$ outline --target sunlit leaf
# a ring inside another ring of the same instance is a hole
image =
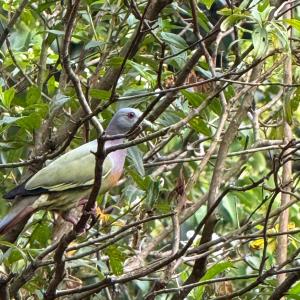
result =
[[[270,4],[269,0],[264,0],[258,4],[258,10],[259,12],[263,12],[269,5]]]
[[[16,122],[18,120],[22,118],[18,117],[14,117],[8,116],[4,116],[0,121],[0,126],[3,125],[11,124]]]
[[[249,242],[249,247],[255,250],[259,250],[263,249],[264,245],[264,240],[262,238]]]
[[[124,274],[123,273],[123,263],[126,257],[122,251],[117,247],[113,245],[110,245],[105,251],[105,253],[108,255],[109,259],[110,266],[113,274],[118,275]]]
[[[290,25],[298,31],[300,31],[300,20],[294,19],[283,19],[284,22]]]
[[[198,117],[196,117],[189,121],[189,125],[190,124],[192,128],[196,130],[196,132],[204,134],[206,136],[210,136],[212,133],[210,128],[207,124],[202,118]]]
[[[253,54],[255,58],[259,58],[263,56],[266,52],[268,48],[268,34],[265,28],[259,27],[259,26],[253,31],[252,35],[252,39],[254,50],[253,49]]]
[[[43,220],[44,223],[38,224],[32,233],[31,238],[34,242],[38,242],[40,245],[40,246],[44,247],[46,246],[48,241],[51,237],[51,227]]]
[[[0,98],[3,104],[6,108],[10,108],[11,103],[14,98],[15,92],[15,91],[14,87],[12,87],[8,89],[3,92],[3,94],[0,90],[0,96],[1,94]]]
[[[142,177],[145,176],[145,172],[143,162],[143,158],[142,153],[137,146],[133,146],[128,149],[128,155],[130,158],[135,168]]]
[[[186,90],[182,90],[181,92],[186,98],[191,106],[196,107],[197,107],[205,100],[205,96],[202,94],[194,92],[190,92]]]
[[[216,0],[201,0],[200,3],[203,3],[206,7],[208,10],[209,10],[215,1]]]
[[[206,280],[212,279],[213,278],[219,274],[225,271],[225,270],[233,268],[233,266],[232,262],[228,261],[224,261],[226,262],[221,262],[216,264],[209,268],[203,277],[201,278],[200,282]],[[196,288],[194,293],[196,297],[196,299],[202,299],[203,294],[205,290],[206,285],[203,285]]]
[[[170,32],[162,32],[161,34],[161,38],[166,42],[177,47],[177,48],[182,49],[187,48],[188,46],[186,42],[181,36],[174,34]]]
[[[146,196],[146,198],[144,201],[144,205],[147,211],[148,210],[152,210],[154,205],[156,202],[159,196],[159,190],[160,192],[159,186],[160,188],[160,182],[158,181],[152,181],[148,188]]]
[[[27,92],[26,101],[27,105],[31,105],[37,103],[39,103],[41,98],[41,92],[39,88],[35,86],[32,86],[28,88]]]
[[[222,22],[221,27],[221,29],[222,31],[226,31],[235,24],[237,23],[244,18],[246,17],[243,15],[237,14],[233,14],[229,16]]]
[[[90,92],[90,96],[96,99],[101,100],[108,100],[111,96],[111,91],[95,89],[91,89]]]

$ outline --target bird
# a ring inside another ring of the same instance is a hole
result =
[[[27,180],[4,195],[3,198],[9,200],[13,200],[14,204],[9,212],[0,222],[0,235],[6,234],[17,224],[30,216],[35,212],[42,209],[59,212],[65,220],[75,224],[76,220],[69,214],[70,210],[86,202],[93,187],[95,171],[95,153],[97,149],[98,140],[93,140],[64,154],[50,163],[40,170]],[[127,149],[119,149],[108,154],[103,163],[102,180],[99,194],[103,194],[111,188],[116,185],[122,174],[127,153]],[[132,128],[142,114],[140,110],[128,107],[119,109],[112,118],[105,132],[109,136],[125,134]],[[124,138],[117,138],[119,139],[107,140],[104,145],[105,149],[113,145],[123,144]],[[144,123],[150,125],[149,121],[144,119]]]

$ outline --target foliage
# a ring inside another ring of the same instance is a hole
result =
[[[66,262],[63,278],[55,288],[55,296],[46,293],[45,299],[69,299],[71,293],[92,299],[185,299],[223,299],[237,290],[243,299],[268,299],[278,285],[276,277],[281,270],[294,268],[298,275],[300,270],[296,263],[299,246],[299,200],[297,152],[299,131],[299,35],[300,27],[298,5],[289,9],[279,1],[220,1],[214,0],[192,1],[153,0],[149,1],[91,0],[75,1],[80,5],[67,6],[73,1],[29,1],[16,19],[0,51],[1,76],[0,99],[0,191],[2,195],[63,152],[96,138],[97,133],[83,109],[83,99],[105,127],[118,108],[131,106],[147,112],[154,128],[147,127],[133,140],[144,139],[129,149],[123,179],[109,193],[98,197],[97,202],[102,209],[99,220],[83,234],[78,235],[63,254]],[[32,216],[17,240],[6,236],[0,242],[1,275],[10,277],[7,285],[12,297],[43,299],[45,291],[49,292],[49,279],[59,268],[54,248],[48,253],[43,252],[71,229],[54,212],[40,211]],[[6,28],[24,1],[18,0],[0,0],[1,41]],[[288,195],[290,203],[288,225],[284,231],[279,217],[282,194]],[[291,287],[287,299],[299,299],[299,282]],[[281,248],[287,249],[289,262],[283,267],[278,259]],[[0,203],[0,214],[4,217],[10,206],[4,198]],[[68,66],[72,68],[78,81],[77,87],[67,70]],[[284,171],[292,156],[293,160],[292,175]],[[285,246],[277,237],[282,235],[289,237]],[[195,285],[186,289],[175,289],[190,282]],[[70,16],[75,10],[74,27]],[[294,141],[286,134],[290,128]],[[245,289],[257,280],[252,289]],[[76,213],[82,214],[81,206]],[[83,90],[80,97],[78,87]]]

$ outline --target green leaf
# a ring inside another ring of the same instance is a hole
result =
[[[300,300],[300,295],[298,294],[293,294],[289,292],[288,291],[289,295],[287,295],[287,299],[289,300],[293,299],[294,300]]]
[[[145,201],[144,202],[144,206],[146,210],[152,210],[159,196],[160,186],[160,182],[158,181],[152,181],[148,188]]]
[[[233,12],[231,8],[225,7],[221,9],[217,12],[219,15],[228,16],[232,15]]]
[[[67,96],[63,94],[59,93],[57,93],[53,98],[51,104],[51,110],[56,109],[61,107],[70,100],[70,97]]]
[[[49,95],[53,96],[55,92],[57,87],[58,87],[58,83],[56,81],[54,76],[51,76],[47,83],[47,87]]]
[[[31,131],[40,127],[42,121],[42,117],[39,113],[35,112],[28,116],[20,118],[16,121],[16,124],[21,127],[29,131]]]
[[[284,102],[284,108],[285,114],[285,118],[288,124],[291,125],[292,123],[293,117],[292,119],[293,113],[291,105],[291,101],[288,99],[287,98]]]
[[[196,117],[189,121],[189,123],[193,129],[200,133],[204,134],[206,136],[211,136],[212,133],[210,128],[209,128],[204,120],[199,117]]]
[[[187,99],[190,105],[194,107],[198,107],[205,99],[206,97],[202,94],[194,92],[190,92],[186,90],[182,90],[181,92],[183,96]]]
[[[173,203],[169,202],[168,199],[164,199],[158,198],[158,199],[154,205],[155,211],[156,211],[163,214],[163,213],[167,213],[171,211]]]
[[[169,45],[171,52],[171,54],[176,56],[168,60],[168,64],[175,67],[176,68],[182,69],[184,66],[186,62],[187,58],[187,53],[185,52],[178,54],[180,51],[180,49],[171,44]]]
[[[259,171],[257,172],[262,172],[267,169],[266,160],[264,155],[260,152],[257,152],[253,154],[253,159],[251,159],[247,162],[254,168],[252,169]]]
[[[143,162],[143,154],[139,149],[137,146],[133,146],[128,149],[128,155],[133,164],[134,167],[140,175],[140,176],[144,177],[145,176],[145,172]]]
[[[300,87],[298,87],[294,93],[294,94],[291,98],[290,103],[291,101],[291,109],[294,113],[298,108],[300,103]]]
[[[202,281],[209,280],[213,278],[217,275],[223,272],[227,269],[229,268],[233,268],[233,266],[232,262],[228,261],[224,262],[221,262],[214,265],[210,268],[208,270],[205,275],[201,278],[200,282]],[[204,285],[196,288],[194,292],[196,300],[197,299],[202,299],[202,298],[206,285]]]
[[[229,268],[232,269],[233,267],[233,263],[230,261],[224,261],[226,262],[221,262],[214,265],[210,268],[208,270],[205,275],[200,279],[202,280],[208,280],[213,278],[217,275]]]
[[[270,5],[269,0],[264,0],[258,4],[258,11],[261,12],[262,12]]]
[[[6,89],[2,95],[1,100],[4,106],[9,109],[12,101],[15,95],[15,91],[14,87],[12,87],[7,90]]]
[[[279,40],[282,46],[283,47],[288,50],[290,45],[289,43],[287,30],[284,25],[278,22],[274,21],[270,22],[270,24],[272,28],[271,32],[272,32],[275,37]]]
[[[283,19],[284,22],[290,25],[298,31],[300,31],[300,20],[294,19]]]
[[[238,225],[237,224],[236,205],[236,197],[233,195],[228,195],[224,197],[219,207],[219,212],[220,214],[223,218],[226,223],[230,222],[234,226]]]
[[[16,121],[20,119],[20,117],[14,117],[8,116],[4,116],[0,121],[0,126],[2,125],[6,125],[15,123]]]
[[[117,246],[113,245],[110,245],[105,251],[106,255],[108,255],[111,269],[113,274],[118,275],[122,275],[123,273],[123,264],[125,260],[126,257],[123,253]]]
[[[45,3],[39,4],[36,10],[40,13],[51,7],[51,5],[55,5],[53,4],[57,3],[57,0],[47,0],[47,2]]]
[[[25,252],[19,247],[14,244],[11,243],[3,240],[0,240],[0,245],[6,246],[6,247],[10,248],[4,255],[8,262],[10,264],[21,259],[24,259],[25,262],[27,262],[27,256]]]
[[[263,28],[259,26],[258,25],[254,31],[253,30],[252,36],[253,48],[254,46],[253,54],[255,58],[259,58],[263,56],[266,52],[268,48],[268,34],[265,28]]]
[[[298,283],[290,289],[288,293],[290,295],[292,294],[296,295],[300,295],[300,283]]]
[[[240,5],[239,8],[240,9],[242,10],[247,9],[248,5],[249,7],[250,2],[254,1],[252,0],[243,0]]]
[[[90,6],[97,5],[105,3],[106,0],[101,0],[93,1],[89,0],[89,4],[92,5]]]
[[[132,169],[128,169],[128,171],[130,175],[134,181],[142,190],[146,191],[151,183],[152,180],[150,176],[141,177],[139,173]]]
[[[64,34],[64,31],[58,30],[51,29],[53,30],[46,30],[46,32],[59,36],[64,36],[65,32]]]
[[[47,245],[48,240],[51,238],[51,227],[47,224],[45,223],[45,219],[43,222],[36,226],[31,235],[31,240],[35,242],[38,242],[40,246],[44,247],[48,246]]]
[[[209,105],[209,106],[215,114],[220,116],[222,112],[222,107],[220,103],[220,100],[217,98],[213,98],[215,99],[212,99]]]
[[[124,60],[124,57],[116,56],[117,57],[113,57],[108,60],[108,65],[112,67],[120,67],[122,64]]]
[[[140,198],[144,197],[145,192],[142,190],[136,187],[135,185],[131,184],[126,184],[123,190],[123,194],[126,199],[127,199],[128,203],[132,203],[134,201],[138,198]]]
[[[25,143],[19,142],[21,141],[17,141],[15,142],[0,142],[0,149],[5,151],[8,150],[17,149],[25,145],[23,144]]]
[[[9,265],[12,265],[13,263],[18,261],[22,259],[23,258],[21,254],[17,249],[14,248],[10,250],[9,255],[7,261]]]
[[[188,46],[185,40],[180,36],[176,34],[168,32],[162,32],[161,35],[162,40],[163,40],[168,43],[175,46],[176,47],[180,49],[184,49],[188,47]]]
[[[284,97],[284,114],[285,118],[289,125],[291,125],[293,121],[293,111],[292,106],[293,102],[291,101],[292,99],[293,89],[289,88],[291,89],[287,89],[285,94]]]
[[[106,44],[100,41],[91,40],[93,41],[89,41],[85,46],[84,49],[87,50],[94,48],[104,46],[102,45]]]
[[[212,5],[215,1],[216,0],[201,0],[200,3],[204,4],[208,10],[210,9]]]
[[[36,86],[32,86],[27,89],[26,101],[27,105],[30,105],[35,104],[40,102],[41,98],[41,93],[40,89]]]
[[[156,79],[156,76],[155,76],[149,72],[150,70],[149,68],[145,66],[132,61],[128,61],[128,65],[132,66],[139,74],[140,75],[148,81],[151,82]]]
[[[206,33],[207,32],[210,30],[210,21],[206,15],[206,14],[201,11],[198,11],[197,21],[199,22],[199,26],[204,29]]]
[[[268,138],[271,139],[275,140],[282,139],[283,137],[283,126],[279,126],[275,127],[272,127]]]
[[[245,16],[241,14],[233,14],[229,16],[222,22],[220,29],[224,32],[226,31],[231,27],[237,23],[241,20],[245,18]]]
[[[90,92],[90,96],[93,98],[95,98],[99,100],[108,100],[111,96],[111,91],[96,89],[91,89]]]

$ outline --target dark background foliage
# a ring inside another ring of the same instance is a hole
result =
[[[105,127],[118,108],[132,106],[140,109],[154,126],[145,128],[136,136],[129,137],[129,149],[123,179],[108,194],[97,197],[99,220],[86,233],[78,234],[55,213],[38,211],[25,226],[2,238],[0,291],[5,299],[55,299],[228,299],[236,297],[244,299],[278,299],[287,293],[286,299],[298,299],[300,270],[298,266],[299,240],[299,179],[297,159],[299,115],[299,1],[230,1],[204,0],[176,1],[168,0],[130,1],[110,0],[26,1],[1,1],[0,104],[0,191],[1,195],[36,172],[49,160],[92,139]],[[5,200],[0,200],[0,213],[3,217],[10,206]],[[99,117],[98,125],[90,121],[92,115]],[[80,218],[82,211],[80,207],[76,212]]]

